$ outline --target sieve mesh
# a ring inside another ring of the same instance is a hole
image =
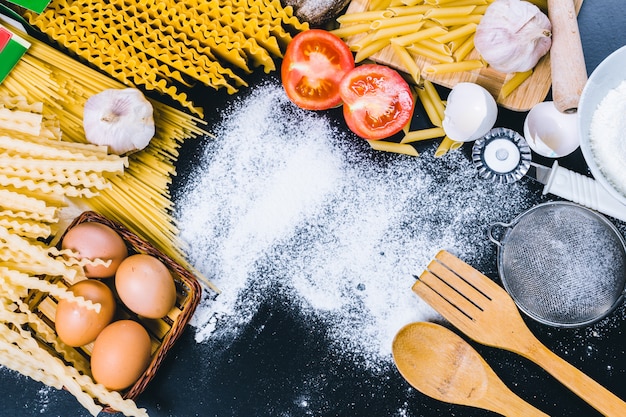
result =
[[[626,279],[626,252],[623,238],[619,232],[608,220],[594,212],[577,205],[564,202],[541,204],[521,215],[506,233],[500,245],[499,256],[499,270],[504,286],[522,311],[540,322],[557,326],[571,327],[591,323],[603,317],[616,307],[621,299]]]

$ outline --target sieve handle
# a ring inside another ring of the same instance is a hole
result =
[[[507,229],[511,227],[511,224],[504,223],[500,222],[495,222],[488,227],[487,232],[488,238],[494,243],[500,247],[504,244],[501,239],[504,235],[504,233],[500,234],[499,235],[498,230],[503,229]]]
[[[620,220],[626,221],[626,206],[610,194],[600,183],[589,177],[559,166],[556,160],[552,167],[550,176],[543,190],[543,194],[550,193],[600,212]]]

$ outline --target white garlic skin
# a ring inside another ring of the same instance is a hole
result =
[[[152,104],[145,97],[141,91],[135,88],[127,88],[125,89],[108,89],[90,97],[85,104],[83,112],[83,125],[87,141],[93,144],[108,146],[110,152],[121,155],[132,153],[145,148],[154,136],[155,128]]]
[[[552,26],[550,20],[535,4],[522,0],[495,0],[487,9],[476,29],[474,41],[475,47],[482,57],[493,69],[504,73],[523,72],[534,68],[538,61],[549,51],[552,42],[551,35]]]

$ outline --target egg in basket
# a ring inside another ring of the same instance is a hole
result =
[[[30,327],[39,344],[52,354],[77,371],[80,388],[64,385],[85,406],[96,414],[102,405],[107,412],[121,411],[128,415],[141,415],[146,412],[135,407],[133,401],[154,377],[165,356],[183,332],[198,304],[201,296],[201,287],[195,276],[162,252],[120,224],[89,210],[75,219],[61,237],[56,249],[61,250],[65,237],[74,245],[84,243],[86,237],[76,231],[87,226],[110,231],[119,238],[126,255],[117,253],[122,259],[111,258],[111,262],[93,262],[100,270],[89,270],[93,265],[84,267],[88,279],[71,284],[56,276],[53,283],[63,288],[70,288],[76,297],[81,296],[98,304],[98,314],[92,311],[76,322],[77,312],[90,310],[86,303],[65,300],[46,292],[31,290],[25,301],[32,312],[40,318],[47,328]],[[86,383],[86,390],[79,381],[92,377],[97,384]],[[59,335],[57,342],[49,343],[51,331]],[[94,407],[89,407],[90,400],[86,396],[96,399]],[[113,271],[102,271],[112,265],[116,266]],[[80,285],[91,287],[81,290]]]

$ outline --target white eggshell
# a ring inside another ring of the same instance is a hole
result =
[[[492,129],[495,124],[497,118],[498,110],[496,102],[492,95],[483,87],[477,84],[468,82],[463,82],[454,86],[448,96],[442,126],[447,136],[454,141],[467,142],[475,140],[483,136]]]
[[[576,113],[563,113],[557,110],[552,101],[547,101],[536,104],[529,112],[524,121],[524,136],[530,148],[538,154],[546,157],[557,158],[565,156],[571,153],[579,147],[580,143],[580,138]]]

